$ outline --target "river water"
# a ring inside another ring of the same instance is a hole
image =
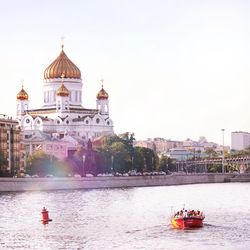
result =
[[[74,249],[97,250],[107,249],[132,250],[142,249],[153,250],[163,249],[170,250],[195,249],[199,250],[212,249],[225,249],[229,250],[250,249],[250,183],[224,183],[222,184],[204,184],[158,187],[151,187],[119,189],[78,190],[22,192],[12,193],[0,193],[0,249]],[[202,210],[206,215],[204,227],[196,230],[177,230],[171,228],[169,219],[172,211],[182,209],[182,207]],[[44,205],[48,210],[50,217],[53,221],[46,225],[41,224],[41,211]]]

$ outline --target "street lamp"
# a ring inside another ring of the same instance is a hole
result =
[[[131,160],[131,168],[133,171],[134,163],[134,157],[132,155]]]
[[[114,157],[115,156],[111,155],[111,173],[113,173],[113,167],[114,161]]]
[[[224,173],[224,161],[225,157],[224,150],[224,133],[225,129],[221,129],[222,133],[222,150],[223,148],[222,157],[222,173]]]
[[[85,165],[86,155],[82,155],[82,164],[81,173],[81,177],[85,177]]]

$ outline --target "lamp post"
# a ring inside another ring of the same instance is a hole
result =
[[[133,171],[134,165],[134,156],[132,156],[131,159],[131,168]]]
[[[113,169],[114,165],[113,167],[114,161],[114,157],[115,156],[111,155],[111,174],[113,174]]]
[[[82,155],[82,164],[81,173],[81,177],[85,177],[85,165],[86,155]]]
[[[222,173],[224,173],[224,160],[225,156],[224,151],[224,133],[225,129],[221,129],[222,133],[222,151],[223,149],[222,156]]]

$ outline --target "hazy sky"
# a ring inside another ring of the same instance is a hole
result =
[[[21,80],[24,79],[24,87],[30,97],[30,108],[41,108],[43,98],[43,71],[60,54],[61,44],[60,36],[65,36],[64,44],[66,54],[81,70],[83,81],[83,105],[87,108],[95,108],[96,95],[101,86],[100,79],[104,78],[104,87],[110,96],[110,115],[114,122],[115,133],[134,132],[136,139],[159,137],[176,140],[184,140],[188,138],[195,140],[204,135],[208,140],[222,144],[222,133],[220,129],[225,128],[225,144],[230,144],[231,131],[250,131],[250,118],[249,111],[250,101],[250,1],[236,0],[148,0],[45,0],[41,1],[27,0],[0,0],[0,44],[1,98],[0,113],[15,116],[16,106],[16,95],[21,88]]]

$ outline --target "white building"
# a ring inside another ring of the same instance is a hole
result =
[[[236,150],[243,150],[250,146],[250,133],[246,132],[238,131],[231,133],[231,149]]]
[[[31,109],[29,106],[29,97],[26,91],[22,87],[21,91],[17,94],[17,117],[22,131],[33,131],[38,130],[49,134],[58,133],[60,140],[65,134],[70,135],[78,136],[84,140],[93,139],[102,135],[113,135],[113,122],[109,116],[109,96],[102,86],[96,97],[96,109],[89,109],[82,106],[82,101],[84,97],[82,89],[83,83],[80,70],[78,68],[67,56],[62,45],[62,49],[59,55],[44,71],[44,86],[43,95],[44,99],[42,107],[37,109]]]
[[[193,157],[193,154],[190,152],[182,148],[172,148],[174,149],[170,149],[168,153],[165,155],[168,156],[170,158],[174,159],[178,161],[184,161],[188,159]]]

